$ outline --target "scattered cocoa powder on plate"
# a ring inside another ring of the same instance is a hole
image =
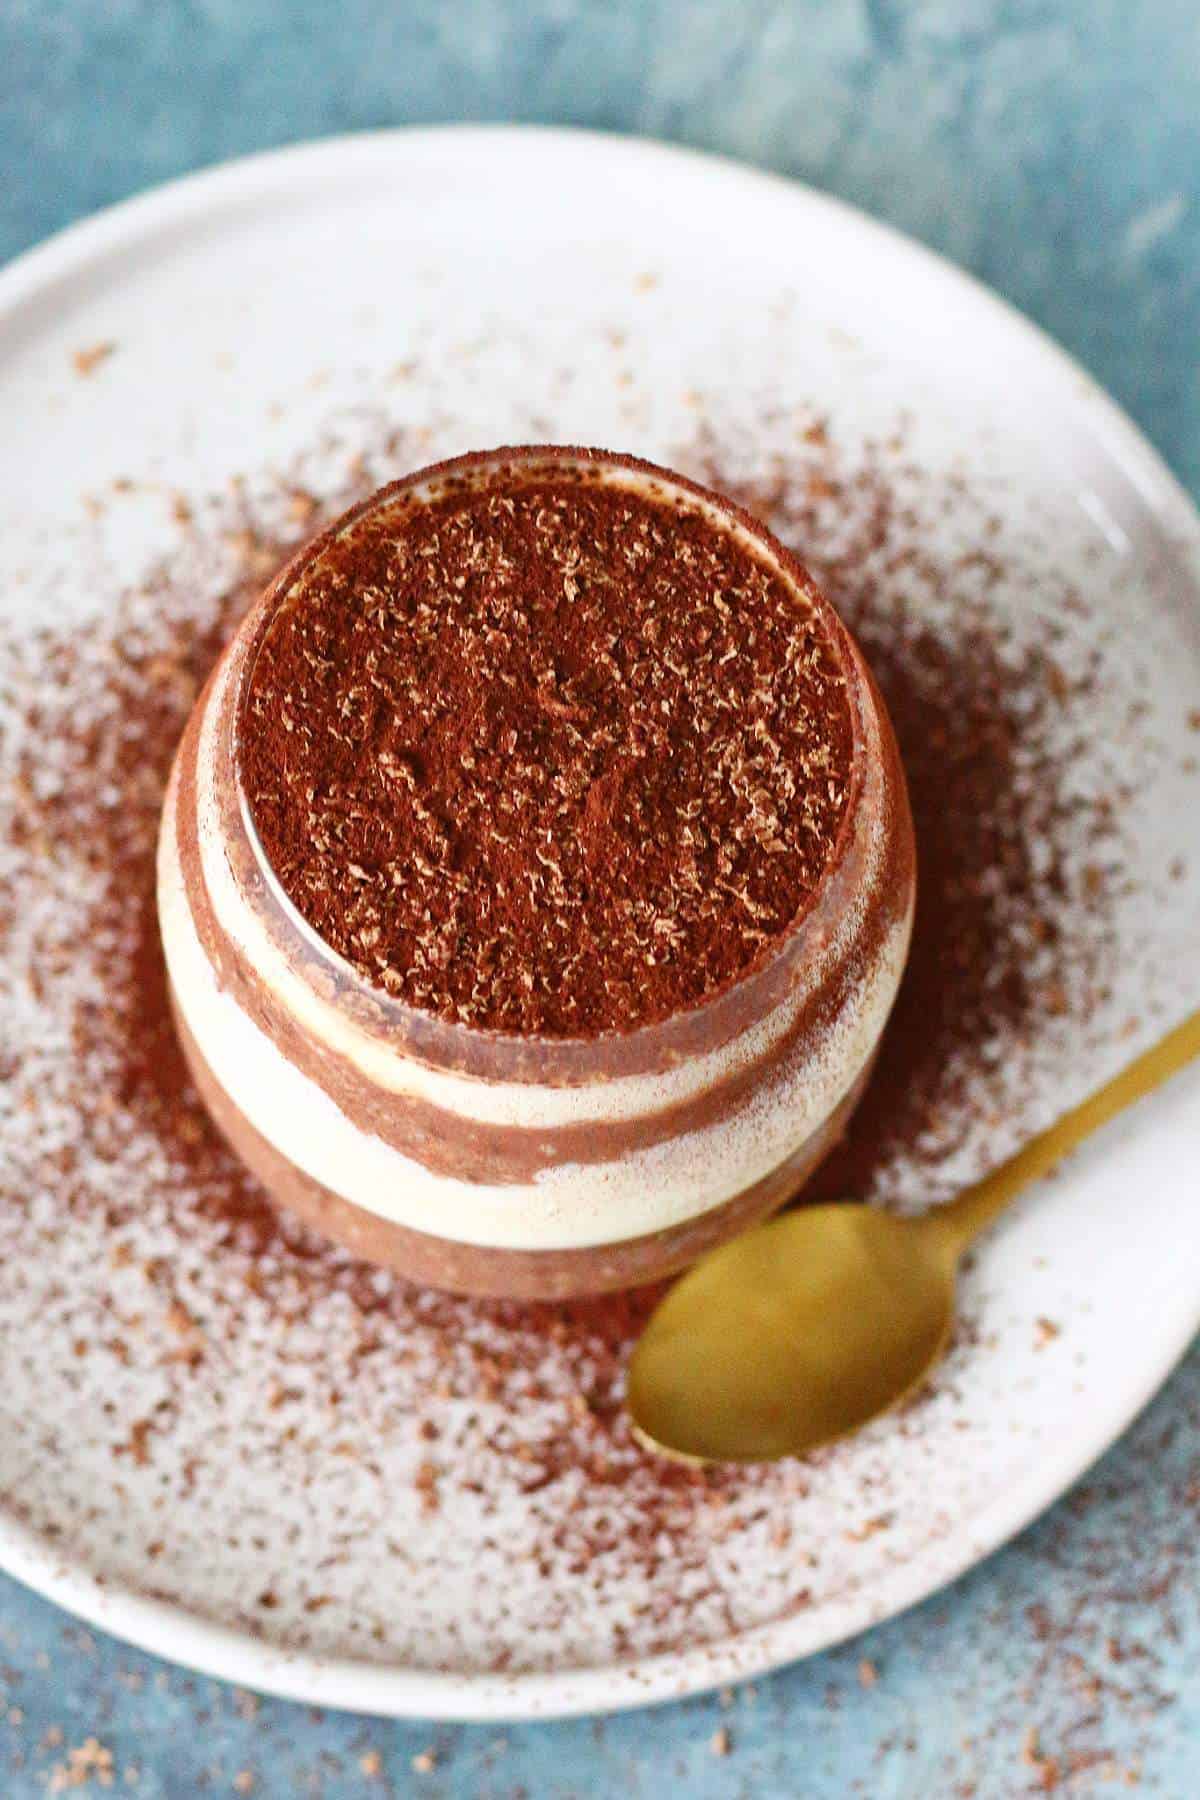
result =
[[[332,1250],[276,1212],[215,1136],[187,1081],[168,1018],[153,901],[153,851],[164,776],[197,687],[249,599],[313,520],[290,515],[284,487],[277,536],[225,506],[192,505],[188,551],[87,626],[4,628],[0,915],[5,1131],[0,1190],[0,1298],[12,1395],[52,1392],[55,1417],[74,1421],[47,1462],[34,1405],[14,1408],[5,1508],[95,1558],[117,1582],[146,1586],[238,1626],[345,1653],[399,1657],[391,1633],[404,1626],[436,1661],[507,1668],[536,1653],[526,1603],[556,1646],[569,1627],[604,1633],[598,1656],[640,1655],[702,1641],[809,1602],[812,1547],[785,1528],[814,1475],[807,1467],[689,1470],[644,1455],[622,1417],[622,1366],[653,1292],[553,1307],[469,1302],[415,1289]],[[987,512],[939,476],[897,475],[892,452],[852,462],[819,430],[744,498],[810,557],[874,660],[901,733],[917,820],[922,886],[912,967],[876,1082],[834,1182],[894,1199],[918,1179],[922,1197],[954,1188],[965,1134],[985,1149],[1042,1101],[1034,1048],[1065,1017],[1079,1035],[1107,978],[1120,829],[1116,797],[1074,791],[1070,732],[1089,666],[1056,642],[1014,642],[992,592],[1012,545],[986,528]],[[842,1500],[826,1556],[886,1555],[893,1499],[879,1474]],[[287,1508],[248,1522],[244,1508],[195,1534],[196,1494],[214,1501],[233,1457],[253,1475],[252,1492],[287,1495]],[[439,1579],[469,1555],[476,1618],[431,1624],[416,1543]],[[343,1589],[342,1561],[365,1536],[376,1575],[403,1580],[405,1609],[379,1613],[373,1591]],[[928,516],[944,505],[962,510],[987,555],[964,563],[928,547]],[[741,484],[741,456],[706,438],[684,449],[688,466],[718,486]],[[489,1558],[539,1578],[524,1600],[488,1587]],[[420,459],[399,442],[363,487]],[[354,475],[328,502],[332,512],[352,498]]]
[[[939,1175],[989,1102],[980,1074],[1003,1057],[1013,1078],[1008,1105],[1019,1111],[1025,1047],[1046,1018],[1066,1010],[1084,1022],[1106,994],[1105,958],[1112,941],[1108,902],[1120,869],[1113,794],[1083,800],[1065,777],[1083,742],[1064,741],[1059,728],[1067,696],[1085,701],[1094,679],[1095,651],[1069,679],[1055,659],[1056,640],[1068,634],[1062,620],[1048,642],[1021,642],[993,599],[1013,573],[994,518],[963,485],[949,487],[939,504],[958,505],[979,530],[977,540],[949,560],[922,535],[928,491],[913,511],[911,466],[899,482],[896,454],[876,447],[852,465],[819,424],[800,451],[756,484],[734,484],[733,496],[760,513],[785,542],[805,547],[815,573],[868,656],[895,725],[909,786],[918,846],[918,904],[909,965],[868,1094],[854,1117],[848,1141],[817,1175],[813,1197],[897,1195],[892,1178],[917,1149],[927,1189],[918,1199],[947,1198],[962,1177]],[[728,481],[728,453],[702,436],[694,457],[705,479]],[[1084,603],[1071,591],[1062,603],[1078,612]],[[941,599],[940,617],[925,602],[933,592]]]

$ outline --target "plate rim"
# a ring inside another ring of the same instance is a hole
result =
[[[837,1627],[813,1633],[811,1623],[830,1609],[797,1610],[696,1648],[575,1669],[502,1675],[438,1671],[290,1650],[76,1566],[9,1509],[0,1508],[0,1569],[100,1630],[203,1674],[304,1703],[384,1716],[459,1721],[542,1719],[618,1710],[691,1696],[765,1673],[839,1644],[943,1589],[1011,1539],[1072,1486],[1125,1431],[1181,1360],[1200,1325],[1200,1293],[1188,1316],[1180,1318],[1102,1417],[1064,1439],[1050,1473],[1038,1468],[973,1517],[956,1552],[931,1567],[921,1551],[886,1571],[870,1588],[839,1598]],[[1073,401],[1090,431],[1172,538],[1173,552],[1200,574],[1200,512],[1185,488],[1128,414],[1053,338],[977,278],[898,229],[800,180],[725,156],[636,136],[538,124],[444,124],[336,134],[225,161],[160,184],[69,226],[0,267],[0,328],[37,297],[112,254],[127,252],[165,226],[184,228],[237,195],[243,202],[292,185],[323,165],[384,164],[416,147],[474,158],[495,156],[513,142],[535,140],[560,157],[620,158],[674,165],[686,179],[712,176],[777,192],[781,201],[819,211],[946,284],[1040,360],[1054,378],[1071,383]]]

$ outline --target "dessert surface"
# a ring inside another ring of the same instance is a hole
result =
[[[389,994],[455,1021],[510,1032],[577,1037],[644,1025],[696,1004],[744,972],[805,908],[833,849],[851,790],[853,720],[837,624],[798,566],[780,567],[732,518],[641,470],[533,458],[379,501],[303,561],[258,652],[239,734],[244,790],[267,857],[288,896],[328,944]]]

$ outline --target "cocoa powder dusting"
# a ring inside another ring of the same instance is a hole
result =
[[[1085,798],[1071,785],[1070,769],[1088,754],[1086,713],[1065,737],[1062,728],[1068,700],[1085,702],[1094,688],[1099,652],[1091,648],[1068,677],[1054,654],[1069,634],[1064,615],[1034,645],[1019,641],[994,599],[1013,572],[996,539],[1000,524],[959,479],[934,496],[933,515],[956,510],[974,527],[975,539],[950,558],[931,544],[929,486],[893,447],[871,446],[852,464],[818,424],[798,450],[753,482],[730,482],[728,451],[701,435],[690,465],[765,519],[786,543],[804,547],[811,567],[867,655],[894,723],[910,792],[918,850],[917,914],[909,963],[872,1081],[843,1145],[821,1168],[810,1191],[814,1197],[911,1198],[902,1178],[920,1164],[919,1202],[950,1197],[972,1172],[950,1164],[984,1108],[1003,1120],[1003,1094],[980,1088],[981,1073],[1005,1065],[1009,1115],[1022,1109],[1023,1055],[1041,1020],[1068,1012],[1083,1022],[1107,996],[1106,955],[1112,945],[1108,903],[1120,874],[1115,792]],[[929,598],[954,599],[951,622],[931,623]],[[1062,594],[1064,614],[1084,615],[1079,595]]]
[[[271,529],[196,502],[188,552],[87,627],[17,631],[0,643],[7,714],[0,779],[0,965],[8,1030],[0,1046],[5,1145],[0,1191],[0,1319],[7,1323],[10,1459],[0,1466],[5,1508],[99,1561],[117,1582],[146,1583],[196,1609],[321,1651],[501,1669],[568,1653],[594,1661],[699,1643],[805,1605],[814,1583],[850,1583],[929,1507],[899,1499],[877,1463],[861,1491],[838,1490],[835,1529],[814,1543],[804,1524],[810,1487],[826,1465],[696,1471],[663,1464],[637,1447],[622,1415],[623,1364],[654,1293],[556,1307],[477,1303],[417,1290],[320,1243],[273,1208],[216,1137],[189,1084],[170,1029],[153,906],[153,849],[166,770],[195,693],[218,648],[303,524],[285,500]],[[896,475],[897,450],[852,462],[817,430],[741,497],[809,558],[874,660],[902,740],[917,824],[921,890],[912,965],[882,1063],[834,1183],[890,1197],[952,1189],[964,1132],[1017,1131],[1039,1098],[1032,1048],[1065,1007],[1082,1035],[1112,955],[1111,906],[1119,869],[1113,794],[1082,799],[1070,782],[1072,708],[1091,675],[1049,638],[1029,651],[1010,642],[992,599],[1006,557],[1024,554],[987,529],[987,509],[942,476]],[[399,441],[329,494],[323,514],[426,457]],[[614,722],[621,709],[564,663],[545,684],[554,703]],[[934,554],[926,527],[944,507],[966,514],[983,552],[973,561]],[[741,459],[709,436],[690,446],[683,465],[720,487],[734,484]],[[781,915],[809,877],[795,834],[786,898],[758,841],[751,866]],[[66,1434],[49,1463],[37,1434],[43,1405],[87,1435],[77,1469]],[[256,1538],[242,1503],[223,1513],[232,1458],[266,1499]],[[933,1395],[894,1428],[905,1439],[925,1408],[953,1410],[958,1364],[952,1356]],[[412,767],[412,796],[441,784],[448,733]],[[478,1617],[445,1621],[437,1598],[463,1571]],[[243,563],[244,579],[196,567],[197,549],[215,543]],[[917,597],[953,593],[953,628],[931,629]],[[565,749],[570,716],[550,708],[537,727]],[[369,1545],[370,1583],[342,1578]],[[541,1579],[520,1595],[506,1581],[513,1566]],[[362,867],[384,867],[389,846],[370,841]],[[929,1468],[917,1458],[914,1477],[928,1501]],[[113,1485],[96,1482],[108,1445]]]
[[[239,735],[244,785],[266,854],[287,894],[329,945],[390,994],[449,1019],[506,1032],[576,1037],[636,1028],[696,1004],[745,971],[800,912],[821,876],[845,809],[852,750],[851,714],[838,652],[811,597],[697,505],[597,481],[595,469],[503,466],[420,505],[400,496],[328,543],[294,586],[259,652]]]

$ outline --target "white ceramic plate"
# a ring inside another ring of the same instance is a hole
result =
[[[1133,427],[1064,355],[991,296],[916,246],[823,196],[725,163],[650,145],[562,132],[456,129],[357,137],[254,159],[165,188],[70,231],[0,275],[0,605],[21,608],[52,573],[83,611],[173,541],[161,487],[203,495],[240,472],[286,467],[318,439],[350,447],[402,422],[406,457],[542,435],[686,459],[702,418],[752,467],[801,416],[825,415],[846,443],[883,438],[907,415],[905,457],[948,472],[966,467],[1014,540],[1035,527],[1054,546],[1055,576],[1085,585],[1108,636],[1136,642],[1155,724],[1152,766],[1140,764],[1131,839],[1150,870],[1185,851],[1191,860],[1170,889],[1135,893],[1119,916],[1111,1037],[1074,1056],[1068,1032],[1052,1045],[1044,1117],[1196,1001],[1196,811],[1184,713],[1200,692],[1199,522],[1181,490]],[[241,1507],[260,1521],[262,1561],[318,1558],[328,1514],[298,1505],[287,1470],[259,1460],[253,1370],[228,1370],[221,1415],[196,1427],[220,1438],[227,1479],[191,1503],[163,1470],[114,1476],[106,1425],[72,1402],[53,1333],[31,1358],[18,1298],[0,1288],[0,1385],[10,1416],[0,1455],[0,1564],[104,1629],[214,1675],[326,1705],[426,1717],[543,1716],[665,1699],[763,1671],[826,1646],[924,1597],[1006,1540],[1065,1489],[1120,1432],[1168,1373],[1200,1322],[1200,1081],[1191,1075],[1148,1103],[1021,1208],[985,1246],[964,1297],[975,1328],[917,1422],[890,1420],[812,1469],[763,1491],[771,1519],[790,1513],[791,1551],[764,1537],[763,1502],[734,1503],[715,1604],[698,1591],[687,1629],[666,1645],[637,1624],[627,1591],[603,1591],[554,1561],[539,1583],[530,1576],[530,1521],[513,1513],[481,1548],[452,1506],[433,1523],[405,1501],[401,1474],[386,1501],[355,1495],[355,1531],[338,1538],[333,1600],[312,1612],[286,1577],[269,1618],[247,1615],[254,1561],[228,1524]],[[171,1506],[173,1546],[150,1562],[135,1514]],[[141,484],[128,503],[87,519],[80,506],[127,475]],[[390,1518],[404,1533],[407,1570],[395,1577],[380,1544]],[[84,378],[73,353],[104,342],[116,348]],[[792,1562],[797,1544],[808,1570],[802,1602]],[[1139,1019],[1120,1044],[1114,1027],[1130,1011]],[[104,561],[79,568],[82,542]]]

